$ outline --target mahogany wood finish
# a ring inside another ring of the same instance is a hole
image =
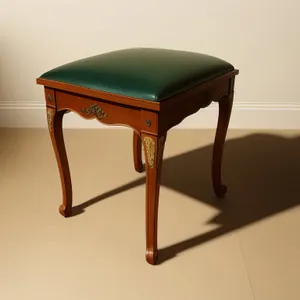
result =
[[[239,71],[235,70],[214,79],[198,85],[188,90],[175,95],[160,102],[155,102],[102,92],[68,84],[44,79],[37,79],[37,83],[44,85],[47,110],[48,126],[60,173],[63,195],[63,202],[59,209],[60,213],[67,218],[72,212],[72,188],[69,168],[62,131],[62,119],[65,112],[73,111],[86,119],[97,119],[103,123],[110,125],[119,125],[128,126],[133,129],[133,154],[135,171],[143,172],[142,155],[142,146],[143,144],[146,169],[146,259],[148,263],[155,264],[158,256],[157,241],[157,224],[160,180],[164,145],[168,129],[178,124],[188,116],[209,105],[213,101],[219,103],[219,117],[213,152],[212,175],[214,190],[217,196],[222,196],[226,193],[226,189],[221,180],[221,169],[223,148],[231,113],[234,89],[234,79]]]

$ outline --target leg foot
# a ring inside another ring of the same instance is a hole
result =
[[[60,205],[59,208],[59,212],[62,216],[66,218],[70,216],[71,216],[71,210],[67,210],[65,206],[64,205]]]
[[[214,191],[217,197],[223,197],[227,192],[227,186],[222,184],[218,186],[215,186]]]
[[[158,251],[156,250],[157,251],[153,251],[153,249],[148,249],[150,250],[146,250],[146,260],[149,264],[154,265],[156,264],[158,256]]]

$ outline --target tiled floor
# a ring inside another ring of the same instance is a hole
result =
[[[135,173],[132,161],[131,130],[64,130],[73,182],[75,216],[65,220],[57,211],[61,198],[61,191],[58,171],[47,130],[38,129],[0,129],[0,295],[3,300],[117,299],[144,300],[152,299],[259,300],[300,300],[300,132],[270,132],[230,131],[225,149],[224,164],[224,179],[230,188],[226,199],[218,200],[213,195],[210,178],[210,162],[214,131],[170,131],[166,147],[160,198],[159,227],[160,262],[157,266],[149,266],[144,259],[144,174]],[[110,191],[109,195],[100,196]]]

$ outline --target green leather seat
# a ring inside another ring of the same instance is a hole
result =
[[[44,73],[40,78],[67,83],[96,90],[153,101],[160,101],[203,82],[219,76],[234,69],[232,65],[225,61],[208,55],[190,52],[163,49],[143,48],[128,49],[115,51],[83,59],[66,64]]]

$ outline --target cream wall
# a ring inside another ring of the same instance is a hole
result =
[[[272,127],[282,127],[285,123],[277,118],[285,117],[289,127],[300,127],[300,97],[299,93],[300,43],[300,0],[275,1],[267,0],[212,0],[208,1],[198,0],[157,0],[147,1],[129,0],[125,1],[117,0],[81,1],[77,0],[27,1],[0,0],[0,111],[0,125],[19,126],[45,126],[42,87],[35,85],[35,78],[45,71],[58,65],[84,57],[116,49],[139,46],[180,49],[206,53],[220,57],[234,64],[240,71],[236,84],[236,102],[232,126],[237,127],[254,127],[253,118],[257,119],[256,125],[267,123]],[[198,127],[205,126],[210,122],[208,114],[216,115],[212,107],[204,117],[201,113],[190,120],[188,127]],[[68,125],[80,127],[84,123],[80,120],[75,119]],[[15,115],[23,114],[22,120],[13,120]]]

